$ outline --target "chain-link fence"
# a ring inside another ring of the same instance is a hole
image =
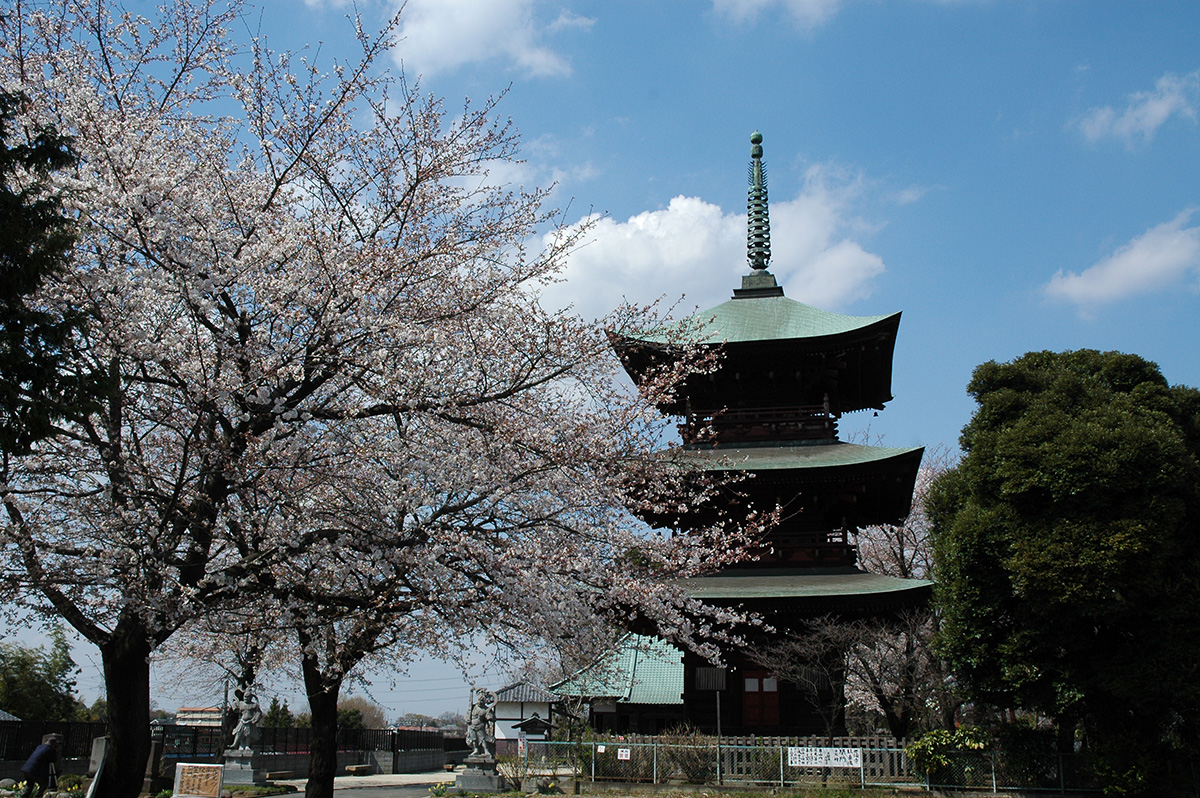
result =
[[[524,754],[502,757],[501,774],[518,782],[528,779],[561,779],[578,777],[585,781],[611,781],[701,784],[739,784],[787,787],[914,787],[963,788],[995,792],[1005,790],[1073,792],[1094,790],[1077,755],[1013,756],[1002,752],[954,754],[950,765],[928,779],[915,771],[901,744],[838,748],[796,744],[778,743],[696,744],[619,740],[607,741],[560,742],[528,741]]]
[[[511,757],[502,765],[511,771],[510,778],[558,778],[579,776],[582,780],[701,784],[712,783],[774,785],[824,785],[893,786],[922,784],[922,780],[914,774],[902,747],[862,749],[860,763],[854,767],[808,766],[793,764],[788,745],[710,744],[686,744],[655,742],[631,742],[618,740],[575,742],[528,741],[525,757]]]
[[[927,785],[939,788],[965,788],[994,791],[1011,790],[1057,792],[1084,792],[1098,790],[1097,786],[1085,767],[1082,756],[1077,754],[1012,754],[1004,752],[964,753],[950,754],[948,765],[929,776]]]

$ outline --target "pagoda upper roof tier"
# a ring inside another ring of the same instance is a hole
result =
[[[737,407],[823,406],[835,415],[867,409],[881,409],[891,398],[892,359],[901,313],[867,316],[850,316],[824,311],[777,294],[736,298],[655,330],[613,333],[613,344],[635,384],[662,364],[673,360],[685,344],[722,348],[724,356],[713,371],[687,377],[673,401],[660,409],[671,414],[709,413]]]
[[[849,316],[819,309],[781,295],[733,298],[708,310],[699,312],[659,331],[638,335],[621,335],[628,340],[651,344],[667,345],[681,339],[702,344],[739,343],[794,340],[808,342],[804,349],[811,349],[812,339],[827,338],[834,339],[826,342],[830,349],[836,349],[840,343],[836,339],[846,337],[857,338],[856,332],[883,332],[889,327],[893,334],[899,323],[901,312],[871,316]]]

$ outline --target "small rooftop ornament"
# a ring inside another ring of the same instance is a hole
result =
[[[771,256],[770,247],[770,231],[766,172],[763,162],[762,134],[756,130],[751,136],[751,164],[749,169],[747,247],[747,260],[752,272],[742,278],[742,288],[734,290],[734,299],[740,299],[773,296],[783,296],[783,291],[767,268]]]

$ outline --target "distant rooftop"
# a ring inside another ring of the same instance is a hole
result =
[[[497,690],[495,694],[497,702],[514,703],[557,703],[563,701],[563,696],[526,682],[518,682]]]

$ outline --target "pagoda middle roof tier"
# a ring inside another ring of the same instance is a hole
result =
[[[924,447],[910,447],[902,448],[861,445],[838,441],[800,441],[789,443],[773,443],[760,445],[720,446],[689,445],[672,450],[670,457],[683,466],[706,471],[746,471],[755,472],[783,470],[839,468],[874,465],[907,469],[910,465],[914,472],[919,464]]]
[[[687,513],[672,512],[673,503],[665,498],[637,511],[643,520],[655,527],[689,528],[719,522],[720,516],[732,506],[768,511],[781,504],[788,515],[801,514],[787,523],[831,530],[844,523],[856,528],[873,524],[900,523],[910,512],[914,485],[924,451],[923,447],[901,448],[868,446],[832,441],[713,447],[686,446],[665,451],[663,455],[682,471],[700,474],[752,474],[752,479],[736,479],[700,504],[690,505]]]
[[[679,582],[689,597],[723,603],[734,600],[761,599],[789,599],[860,596],[875,594],[903,595],[912,591],[927,592],[933,584],[927,580],[895,577],[867,572],[853,567],[843,568],[791,570],[769,573],[758,571],[728,571],[709,576],[688,578]]]

